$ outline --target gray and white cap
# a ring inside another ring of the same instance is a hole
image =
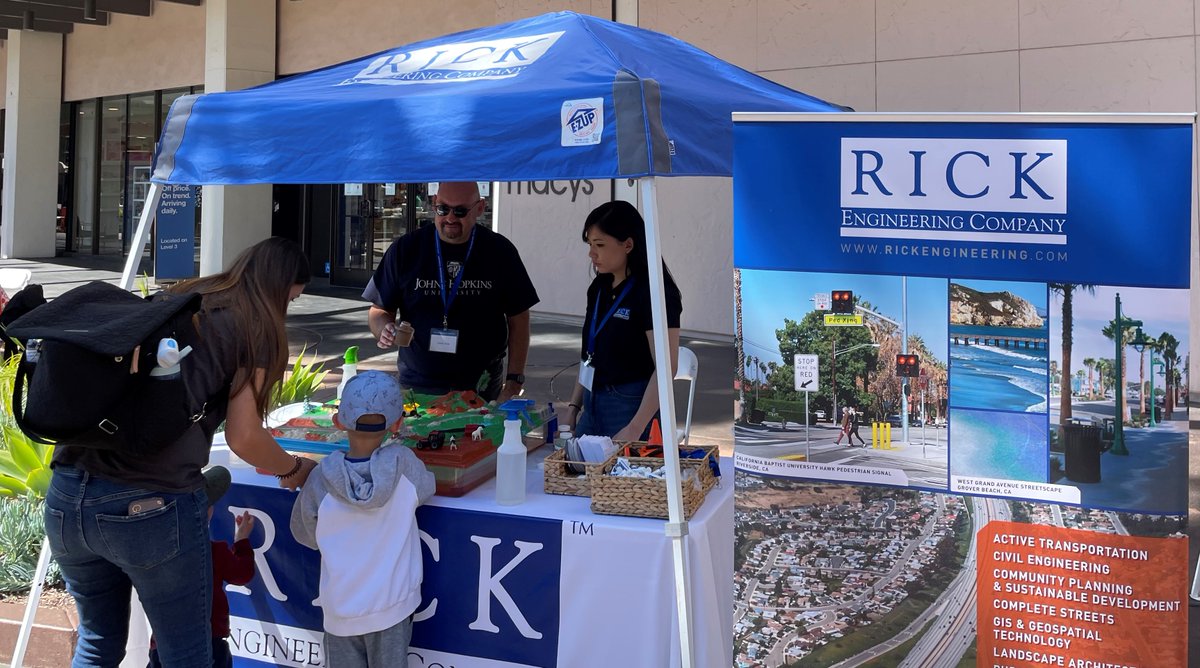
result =
[[[338,410],[338,420],[344,427],[362,431],[384,431],[403,416],[403,400],[401,387],[397,379],[386,372],[370,370],[359,373],[349,380],[343,389]],[[360,422],[364,416],[380,415],[384,418],[382,424],[375,421]]]

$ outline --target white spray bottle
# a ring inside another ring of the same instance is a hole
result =
[[[533,400],[512,399],[500,405],[499,409],[506,412],[503,440],[497,452],[497,471],[496,504],[501,505],[516,505],[524,502],[526,493],[527,450],[521,437],[521,426],[520,413],[530,408],[533,404]]]
[[[342,376],[336,391],[336,396],[339,400],[342,395],[344,388],[351,378],[357,374],[358,346],[351,346],[344,352],[344,363],[342,367],[343,371]]]

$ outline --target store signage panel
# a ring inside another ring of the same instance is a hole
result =
[[[163,184],[155,222],[155,278],[160,281],[185,279],[195,277],[195,243],[196,211],[199,187],[179,184]]]

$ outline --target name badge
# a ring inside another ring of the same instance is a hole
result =
[[[449,329],[431,329],[431,334],[429,350],[433,352],[448,353],[452,354],[456,353],[457,344],[459,333],[457,330]]]
[[[590,363],[590,361],[584,361],[580,363],[578,381],[586,390],[591,391],[593,383],[595,369]]]

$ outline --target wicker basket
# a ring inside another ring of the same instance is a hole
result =
[[[592,463],[584,462],[575,462],[567,459],[567,451],[563,449],[554,452],[546,457],[544,461],[544,491],[549,494],[571,495],[586,497],[591,497],[591,483],[588,475],[576,473],[567,468],[569,463],[584,467],[586,471],[600,468],[605,462]]]
[[[591,509],[593,513],[668,519],[667,484],[665,479],[627,477],[609,475],[618,457],[614,454],[600,467],[589,469],[592,496]],[[704,459],[680,458],[680,464],[684,517],[689,519],[702,504],[708,491],[717,483],[709,464],[717,455],[717,448],[710,446],[691,446],[702,447],[706,452]],[[654,457],[628,457],[629,463],[634,466],[645,466],[656,469],[664,465],[665,459]]]

